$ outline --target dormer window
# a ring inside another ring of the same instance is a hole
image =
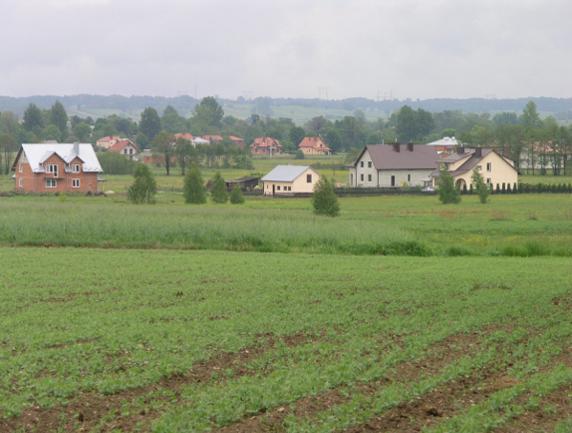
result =
[[[48,168],[47,172],[53,174],[56,178],[58,175],[58,165],[56,164],[48,164]]]

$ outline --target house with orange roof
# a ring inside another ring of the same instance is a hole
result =
[[[175,140],[181,139],[186,140],[192,143],[194,138],[192,134],[190,133],[177,133],[173,135]]]
[[[321,137],[317,136],[309,136],[303,138],[297,147],[306,155],[327,155],[331,154],[331,150],[322,139]]]
[[[117,153],[128,157],[132,159],[139,153],[139,149],[137,145],[132,140],[128,139],[120,139],[113,144],[108,150],[110,152]]]
[[[273,155],[282,153],[282,146],[280,142],[276,139],[268,136],[262,137],[257,137],[250,146],[252,155]]]

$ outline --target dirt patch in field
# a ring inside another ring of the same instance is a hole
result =
[[[246,367],[248,363],[272,348],[280,341],[289,346],[302,344],[316,337],[300,333],[283,337],[276,337],[270,334],[264,334],[258,337],[259,342],[255,345],[236,352],[222,352],[205,361],[197,363],[189,372],[171,376],[151,385],[126,390],[107,396],[94,393],[83,393],[66,405],[47,409],[36,407],[26,410],[21,416],[7,420],[0,420],[0,432],[5,433],[18,432],[31,433],[74,432],[90,432],[101,423],[103,417],[109,415],[113,420],[106,425],[97,428],[96,431],[109,432],[115,429],[119,431],[132,431],[136,424],[147,424],[157,416],[150,411],[143,409],[140,413],[123,416],[120,409],[125,405],[158,391],[170,391],[178,398],[180,390],[183,386],[195,383],[205,383],[212,380],[223,381],[226,375],[218,374],[229,369],[233,370],[233,378],[255,373]]]
[[[572,413],[572,385],[567,385],[545,396],[535,408],[528,410],[520,416],[512,420],[506,425],[494,431],[496,433],[523,433],[521,432],[537,433],[552,432],[557,424]]]

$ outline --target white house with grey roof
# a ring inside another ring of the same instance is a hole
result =
[[[432,174],[438,167],[438,153],[432,146],[413,144],[385,144],[369,145],[364,147],[350,168],[348,181],[350,187],[379,188],[412,186],[417,187],[432,186]]]
[[[278,165],[271,171],[261,179],[264,195],[274,196],[279,195],[311,194],[320,177],[318,173],[308,166],[288,165]]]

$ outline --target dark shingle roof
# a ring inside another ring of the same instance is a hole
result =
[[[376,144],[378,145],[370,145],[366,146],[354,164],[354,166],[367,149],[372,159],[375,168],[379,170],[421,169],[436,169],[438,166],[438,153],[433,147],[425,145],[419,144],[412,145],[412,150],[408,150],[410,145]],[[396,151],[396,146],[399,146],[399,151]]]

